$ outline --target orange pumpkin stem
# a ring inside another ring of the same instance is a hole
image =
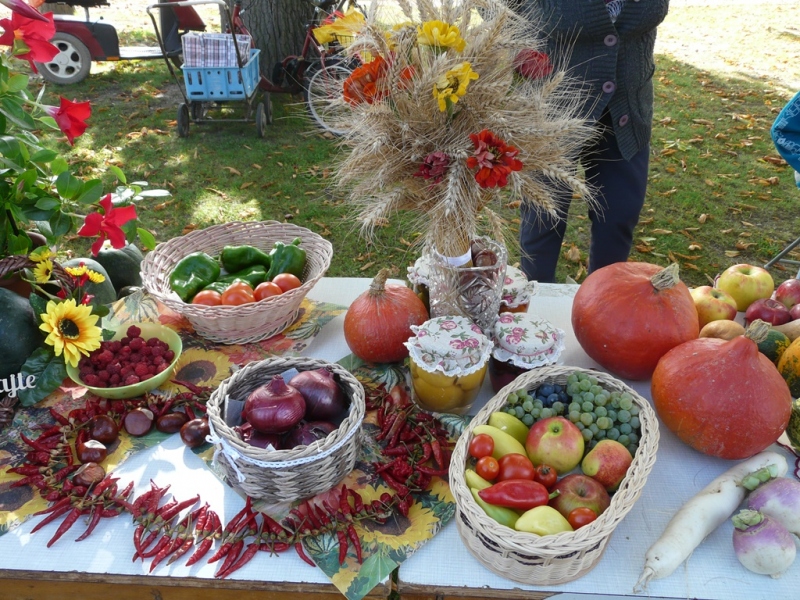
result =
[[[381,296],[386,293],[385,286],[389,273],[389,268],[382,268],[370,284],[369,293],[371,297]]]
[[[679,267],[678,263],[671,263],[670,265],[657,273],[650,279],[651,283],[656,290],[660,291],[674,287],[680,280],[679,275]]]

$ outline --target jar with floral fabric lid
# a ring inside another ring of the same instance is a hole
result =
[[[440,316],[429,320],[419,326],[410,327],[415,335],[405,343],[409,351],[409,360],[414,400],[419,407],[427,411],[456,414],[466,414],[476,399],[484,380],[493,343],[471,320],[462,316]]]
[[[554,326],[546,320],[533,314],[505,312],[499,315],[492,332],[494,346],[489,363],[490,382],[495,393],[510,383],[521,374],[533,368],[556,363],[564,349],[565,332]]]
[[[537,292],[537,282],[528,280],[524,273],[519,269],[509,265],[506,269],[499,312],[526,313],[529,307],[531,299]]]
[[[432,258],[427,254],[423,254],[415,261],[414,265],[407,267],[407,277],[408,285],[422,301],[430,314],[429,289],[429,282]]]

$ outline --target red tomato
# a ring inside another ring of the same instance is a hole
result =
[[[550,491],[557,481],[558,475],[555,469],[545,464],[542,464],[535,467],[533,480],[541,484],[549,491]]]
[[[493,481],[498,475],[500,468],[498,461],[491,456],[484,456],[478,460],[476,467],[476,471],[479,476],[488,481]]]
[[[499,459],[499,469],[498,480],[502,481],[510,479],[521,479],[534,480],[534,468],[532,463],[527,456],[516,453],[511,453],[503,456]]]
[[[273,278],[272,282],[279,286],[284,292],[300,287],[302,284],[301,280],[293,274],[289,273],[281,273]]]
[[[219,292],[212,290],[202,290],[195,295],[191,302],[192,304],[196,304],[210,306],[219,306],[221,303],[221,295]]]
[[[276,284],[272,282],[263,282],[255,288],[254,293],[255,300],[258,301],[271,297],[282,294],[283,290]]]
[[[221,305],[230,305],[235,306],[247,303],[251,303],[255,301],[253,289],[247,283],[241,282],[232,283],[222,294],[221,299]]]
[[[572,510],[568,515],[567,519],[570,525],[575,529],[577,529],[594,521],[597,517],[595,511],[587,507],[579,507]]]
[[[474,436],[469,444],[469,455],[477,459],[483,458],[485,456],[490,456],[494,449],[494,440],[490,435],[483,433]]]

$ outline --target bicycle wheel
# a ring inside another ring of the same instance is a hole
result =
[[[334,101],[341,98],[344,80],[352,73],[354,66],[348,62],[341,61],[312,67],[306,74],[305,98],[310,113],[318,125],[325,130],[335,135],[344,135],[345,131],[337,127],[337,115],[349,109],[343,103]]]

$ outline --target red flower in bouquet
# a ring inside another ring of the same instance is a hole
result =
[[[28,17],[16,11],[11,14],[11,19],[0,19],[0,25],[5,30],[0,39],[0,45],[11,46],[14,55],[29,62],[33,71],[38,72],[33,62],[47,62],[53,59],[59,52],[57,48],[48,42],[55,33],[55,27],[53,22],[52,13],[47,13],[44,20]]]
[[[550,75],[553,70],[553,66],[549,58],[548,54],[533,50],[527,49],[522,50],[518,53],[514,62],[516,71],[522,76],[531,79],[538,79]]]
[[[84,224],[78,232],[78,236],[89,237],[100,236],[92,245],[91,250],[94,256],[99,252],[105,239],[109,239],[113,247],[118,249],[124,247],[126,240],[125,232],[119,227],[129,221],[137,219],[135,206],[129,206],[118,208],[112,207],[111,195],[107,194],[100,202],[103,213],[96,212],[88,214],[85,218]]]
[[[55,120],[61,130],[67,137],[70,144],[72,145],[75,139],[84,133],[87,127],[86,121],[91,115],[91,107],[89,102],[72,102],[60,96],[60,107],[50,106],[44,106],[44,111]]]
[[[380,81],[385,75],[388,67],[386,62],[382,57],[378,57],[373,60],[355,69],[345,81],[343,85],[343,94],[345,101],[354,106],[365,102],[371,104],[378,102],[385,96],[386,91]]]
[[[12,12],[17,13],[25,17],[36,20],[47,21],[47,17],[38,12],[35,8],[29,5],[22,0],[0,0],[0,4],[2,4],[9,8]],[[40,6],[44,2],[37,2],[36,7]]]
[[[422,177],[425,179],[432,179],[434,183],[440,183],[450,164],[450,157],[443,152],[436,151],[425,157],[420,165],[418,171],[413,175],[416,177]]]
[[[519,153],[518,149],[506,143],[489,130],[485,129],[477,134],[469,134],[474,145],[475,151],[473,155],[467,159],[467,165],[470,169],[479,168],[474,178],[482,188],[503,187],[507,184],[507,177],[513,171],[521,171],[524,163],[515,158]]]

